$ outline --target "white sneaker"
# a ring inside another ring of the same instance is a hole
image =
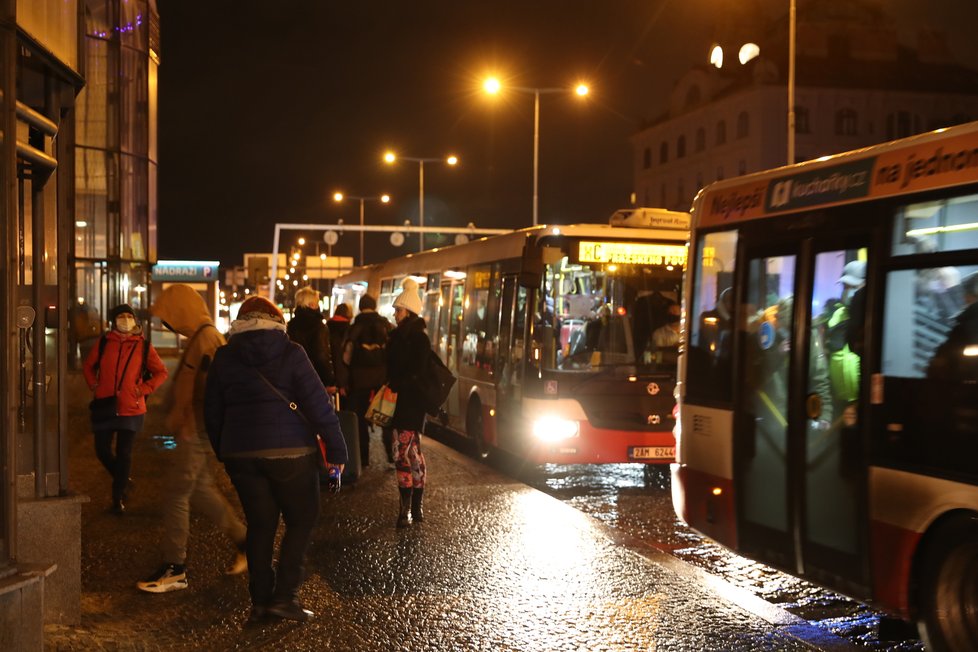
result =
[[[145,580],[137,582],[137,588],[143,591],[153,593],[163,593],[178,590],[186,589],[188,586],[186,575],[185,567],[181,565],[169,564],[163,564],[159,570]]]

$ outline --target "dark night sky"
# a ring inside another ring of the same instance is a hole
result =
[[[703,61],[717,29],[716,11],[735,0],[360,0],[159,0],[163,41],[160,80],[160,258],[220,259],[223,264],[241,264],[244,252],[270,251],[275,222],[356,222],[358,203],[335,204],[329,199],[336,188],[354,195],[392,194],[393,204],[366,203],[368,224],[417,223],[418,164],[409,162],[387,167],[379,158],[386,147],[415,158],[458,154],[459,167],[425,164],[425,218],[428,225],[523,227],[531,222],[533,97],[526,93],[488,99],[480,90],[481,79],[491,71],[514,85],[533,87],[571,86],[579,79],[587,79],[593,95],[583,104],[571,95],[541,96],[539,221],[558,223],[604,221],[613,210],[627,205],[633,179],[628,139],[642,120],[662,114],[670,86],[692,65]],[[976,41],[945,26],[973,27],[978,19],[975,0],[887,0],[906,36],[923,23],[947,30],[952,52],[964,62],[978,68]],[[385,235],[367,235],[368,263],[392,254]],[[332,253],[355,256],[358,236],[348,233]],[[786,0],[757,0],[775,15],[786,13]],[[416,250],[410,239],[401,252]]]

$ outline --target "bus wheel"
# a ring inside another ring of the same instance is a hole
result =
[[[953,519],[943,524],[929,537],[918,579],[920,589],[918,629],[928,650],[953,652],[978,649],[978,514]]]
[[[482,414],[481,402],[477,397],[470,400],[466,415],[466,432],[472,443],[472,450],[475,457],[481,459],[486,459],[490,453],[484,437],[484,428]]]

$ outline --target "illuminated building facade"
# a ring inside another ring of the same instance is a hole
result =
[[[0,0],[0,268],[0,371],[0,593],[0,648],[22,650],[42,650],[44,623],[72,624],[80,620],[81,505],[87,498],[71,494],[68,481],[68,395],[77,374],[67,373],[88,331],[98,332],[107,307],[126,301],[145,311],[150,264],[156,258],[156,72],[159,50],[155,0]],[[94,318],[83,329],[80,306],[95,308]]]

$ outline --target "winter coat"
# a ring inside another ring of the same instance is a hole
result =
[[[392,326],[388,320],[374,311],[365,311],[357,315],[347,335],[343,359],[350,369],[350,387],[355,390],[360,389],[377,389],[387,381],[386,349]]]
[[[174,284],[165,289],[155,301],[152,308],[153,314],[167,324],[170,329],[189,339],[179,363],[166,400],[167,410],[166,427],[186,441],[193,436],[201,437],[205,436],[203,413],[204,391],[208,369],[217,349],[225,344],[224,336],[216,329],[203,297],[190,286],[183,284]]]
[[[295,310],[292,318],[289,322],[287,328],[288,337],[294,342],[302,346],[310,360],[323,386],[330,387],[337,385],[333,367],[330,346],[330,334],[323,320],[320,310],[299,305]]]
[[[349,370],[343,359],[343,345],[352,322],[346,317],[333,315],[327,322],[332,362],[336,385],[345,388],[349,387]]]
[[[424,406],[425,402],[419,389],[417,379],[419,374],[424,370],[431,347],[423,319],[412,314],[407,317],[392,331],[387,349],[388,386],[398,394],[395,410],[391,424],[394,429],[420,431],[424,428],[426,412]]]
[[[104,335],[105,345],[99,362],[99,344],[93,346],[84,363],[83,372],[89,387],[93,388],[95,399],[117,395],[117,412],[121,417],[146,414],[145,397],[162,385],[168,374],[156,350],[149,345],[146,369],[152,375],[146,380],[142,380],[143,353],[146,349],[144,338],[140,332],[124,334],[116,330],[112,330]]]
[[[207,380],[205,414],[208,436],[219,459],[230,457],[290,457],[318,451],[317,432],[326,443],[327,458],[331,464],[346,464],[347,449],[333,406],[304,350],[280,330],[261,329],[232,335],[227,346],[217,352]],[[286,399],[295,403],[300,414],[290,408]],[[269,383],[282,394],[276,393]]]

